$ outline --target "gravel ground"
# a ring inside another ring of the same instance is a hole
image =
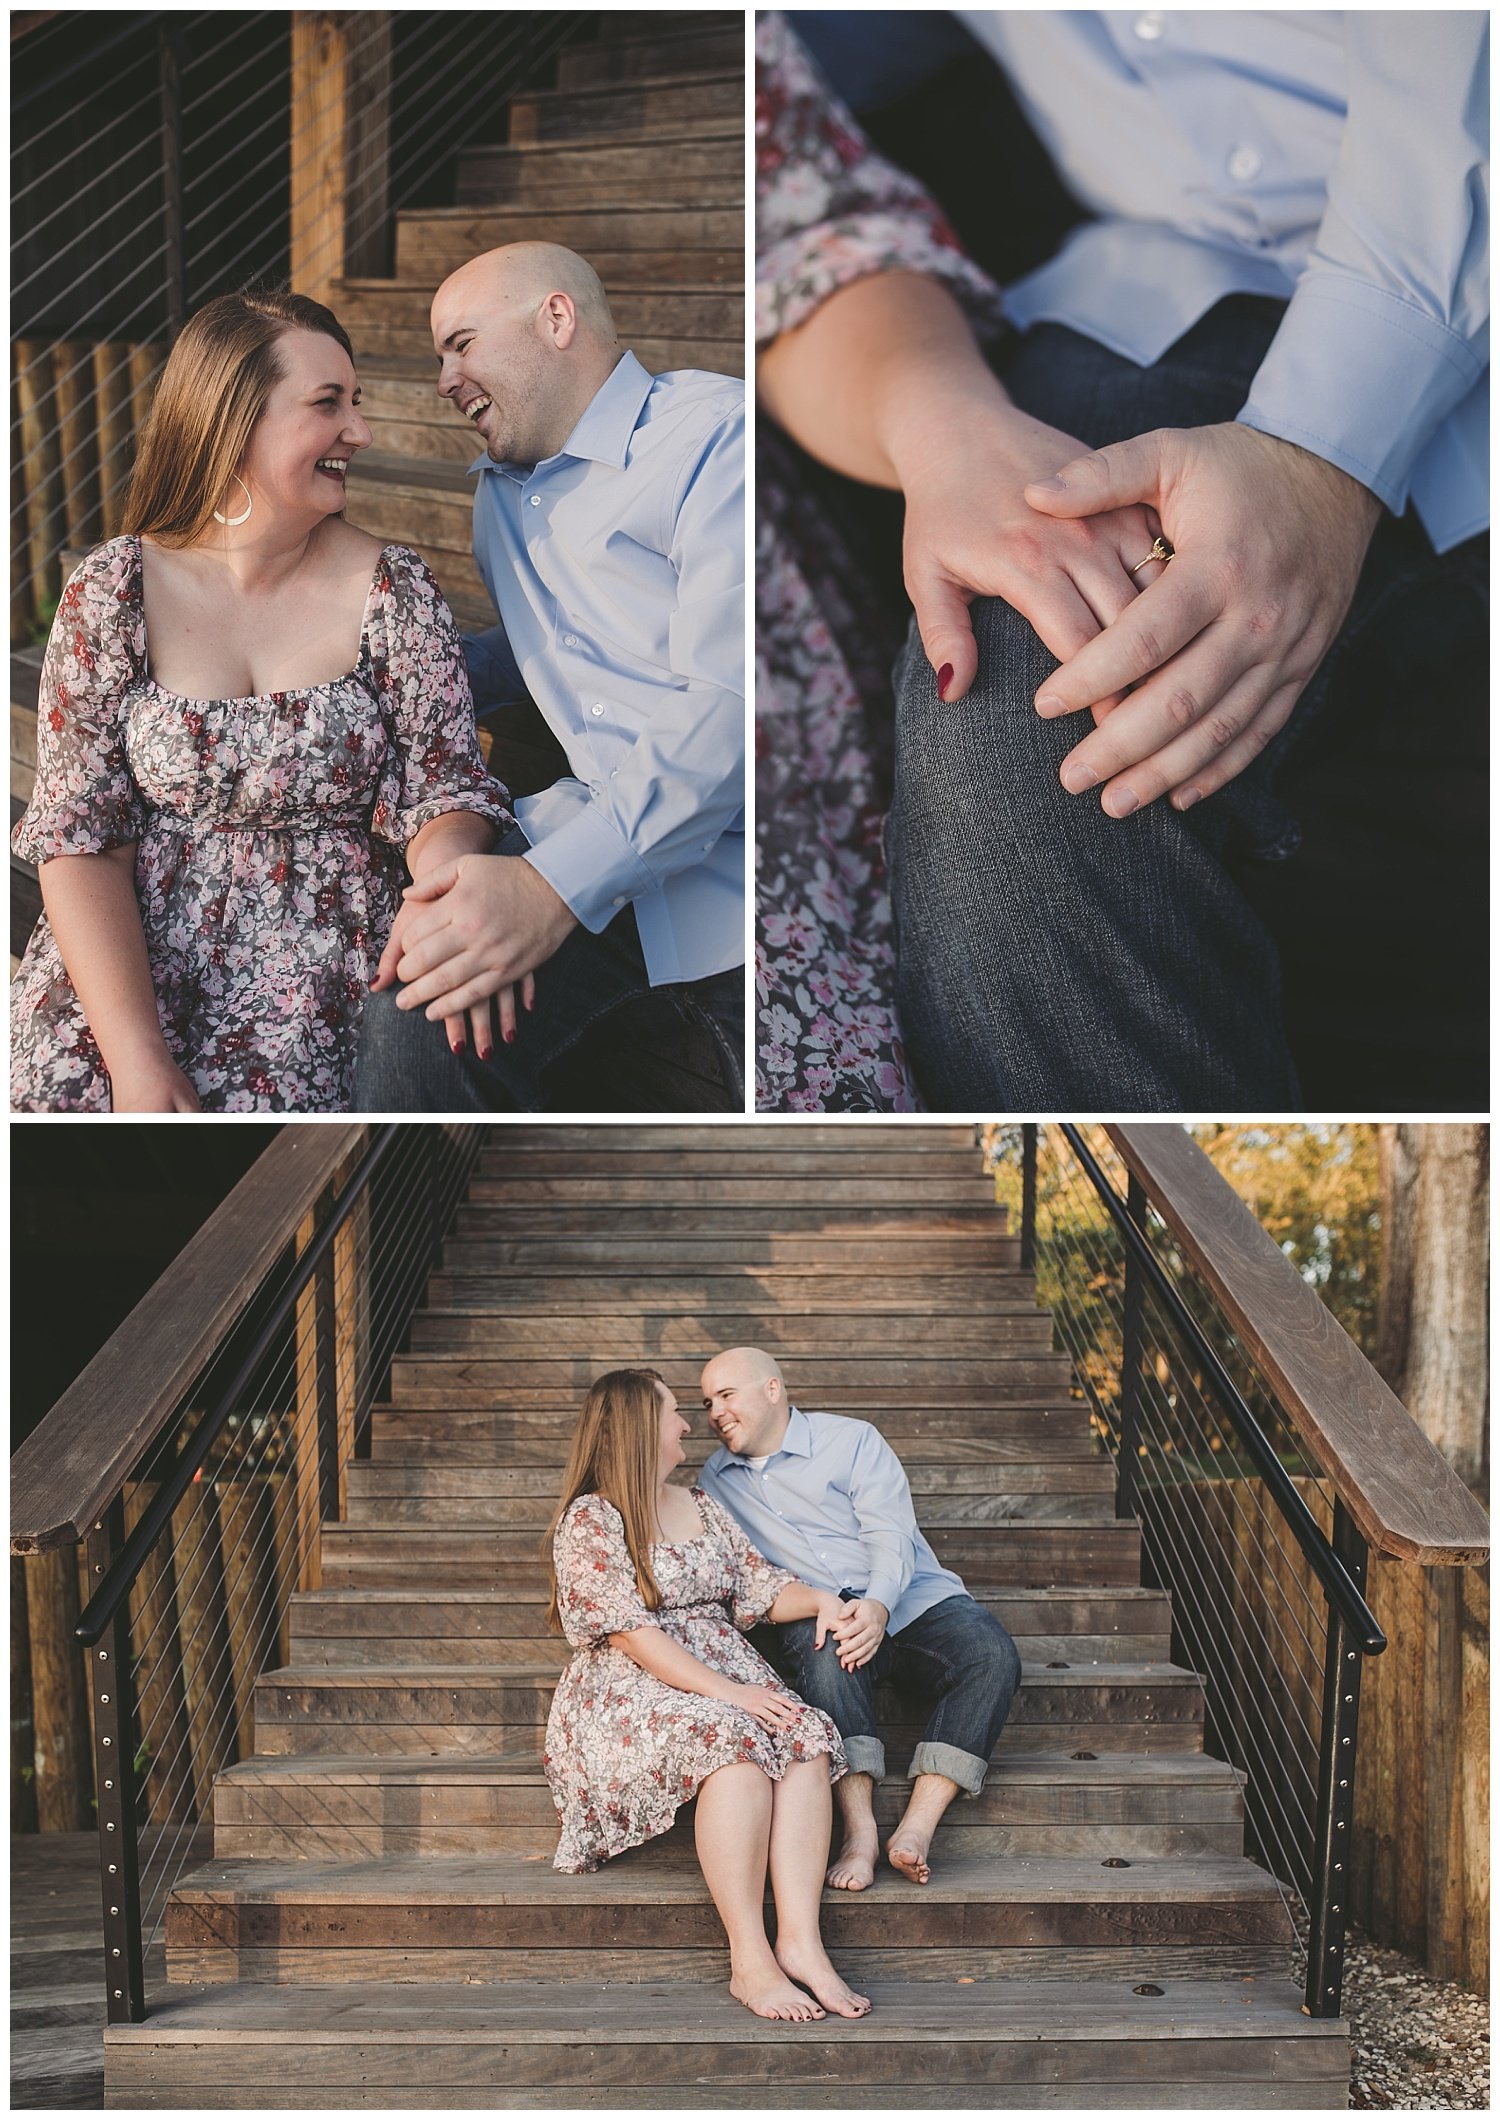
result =
[[[1356,2109],[1489,2109],[1489,2016],[1487,1999],[1458,1985],[1433,1978],[1414,1959],[1349,1932],[1343,2008],[1351,2026],[1353,2053],[1352,2107]]]

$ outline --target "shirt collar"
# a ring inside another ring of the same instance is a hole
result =
[[[628,348],[587,406],[560,451],[546,462],[555,462],[564,457],[585,458],[623,469],[631,440],[654,380]],[[517,475],[520,466],[492,460],[486,451],[468,467],[471,473],[485,469]]]

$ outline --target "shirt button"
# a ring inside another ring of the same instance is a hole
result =
[[[613,898],[612,903],[615,908],[620,908],[624,906],[627,900],[622,896],[617,896]]]
[[[1229,155],[1226,166],[1228,175],[1236,182],[1248,182],[1259,174],[1262,166],[1262,158],[1256,150],[1247,146],[1237,146]]]
[[[531,506],[536,507],[540,505],[540,495],[534,494],[529,497]]]
[[[605,710],[602,704],[596,703],[590,707],[590,714],[595,718],[599,718],[603,716]]]
[[[1137,16],[1133,25],[1134,33],[1141,41],[1157,41],[1164,35],[1166,26],[1165,14],[1160,11],[1147,11]]]
[[[570,648],[575,648],[579,646],[579,638],[570,633],[564,636],[564,645]]]

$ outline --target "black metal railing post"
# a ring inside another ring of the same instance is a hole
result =
[[[1329,1604],[1326,1648],[1305,2003],[1307,2015],[1334,2018],[1340,2013],[1348,1911],[1359,1702],[1362,1660],[1346,1620]],[[1335,1500],[1332,1545],[1362,1593],[1366,1582],[1368,1547],[1341,1500]]]
[[[1119,1416],[1119,1446],[1117,1458],[1116,1517],[1121,1520],[1133,1519],[1137,1512],[1137,1482],[1140,1441],[1139,1399],[1144,1348],[1143,1321],[1143,1277],[1133,1249],[1126,1245],[1124,1266],[1123,1327]],[[1133,1173],[1128,1177],[1126,1211],[1131,1221],[1145,1235],[1146,1189]]]
[[[1039,1129],[1036,1124],[1022,1124],[1022,1203],[1020,1241],[1020,1265],[1023,1271],[1033,1270],[1035,1264],[1036,1232],[1038,1137]]]
[[[163,252],[168,345],[174,343],[184,327],[187,314],[184,241],[181,69],[182,65],[182,42],[179,28],[169,20],[158,27],[158,65],[161,118],[163,208]]]
[[[313,1327],[315,1338],[315,1383],[319,1504],[322,1521],[336,1521],[339,1516],[340,1444],[338,1415],[337,1326],[334,1283],[334,1256],[331,1248],[322,1255],[314,1281]]]
[[[102,1896],[107,2015],[109,2022],[142,2022],[146,2016],[136,1814],[136,1720],[128,1596],[120,1601],[104,1634],[91,1651],[89,1658],[95,1729],[95,1774]],[[124,1541],[124,1504],[117,1498],[89,1535],[86,1552],[90,1584],[101,1582]]]

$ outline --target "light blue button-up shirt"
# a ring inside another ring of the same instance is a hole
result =
[[[652,985],[706,977],[744,962],[744,389],[740,381],[694,370],[650,376],[628,350],[589,404],[561,451],[533,467],[478,459],[473,551],[502,623],[466,644],[478,705],[501,704],[528,692],[568,755],[571,776],[514,804],[532,846],[527,857],[589,930],[600,933],[626,904],[632,904]]]
[[[1007,313],[1021,329],[1044,319],[1065,323],[1137,363],[1151,364],[1222,297],[1240,292],[1286,298],[1290,305],[1238,418],[1337,463],[1399,513],[1410,500],[1436,548],[1444,551],[1488,524],[1487,12],[957,10],[958,17],[998,58],[1066,184],[1100,218],[1073,231],[1054,260],[1005,291]]]
[[[781,1447],[760,1471],[722,1447],[709,1458],[700,1475],[701,1484],[733,1514],[760,1553],[815,1587],[837,1591],[847,1588],[878,1600],[890,1613],[888,1632],[894,1634],[934,1606],[966,1590],[960,1576],[942,1567],[917,1525],[909,1486],[899,1458],[871,1424],[845,1417],[805,1413],[793,1405]]]

